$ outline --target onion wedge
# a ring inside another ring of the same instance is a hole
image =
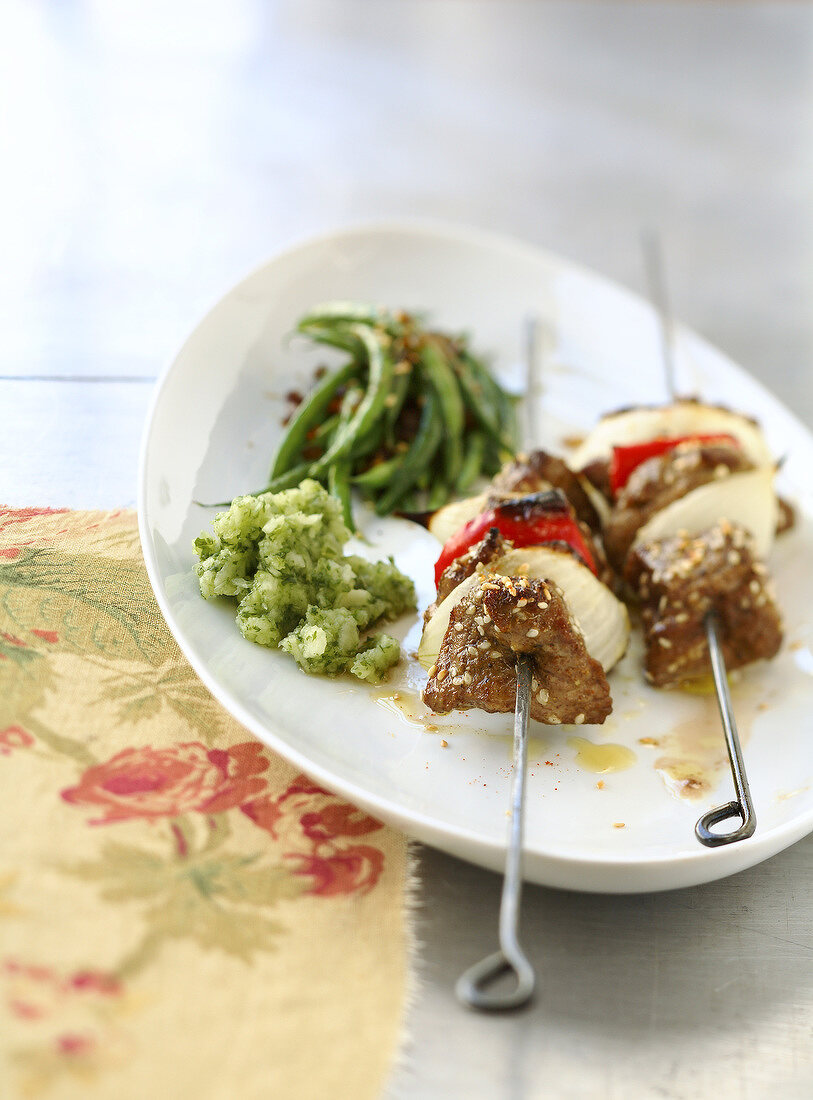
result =
[[[608,671],[620,658],[626,650],[629,634],[629,621],[626,608],[592,572],[569,552],[541,546],[513,550],[488,565],[487,571],[509,576],[518,574],[520,565],[528,565],[528,578],[550,580],[560,588],[570,611],[582,633],[588,653]],[[481,579],[483,574],[475,573],[458,585],[438,607],[425,627],[418,651],[418,660],[427,671],[436,663],[441,644],[449,627],[451,612],[457,604]]]
[[[611,514],[611,506],[604,494],[600,491],[590,482],[588,478],[578,474],[579,480],[590,502],[593,506],[599,518],[601,529],[605,526]]]
[[[572,468],[580,470],[595,460],[609,457],[614,446],[625,446],[649,441],[658,438],[672,438],[691,435],[729,435],[737,439],[744,453],[756,467],[770,464],[773,460],[760,427],[747,417],[726,409],[685,400],[666,406],[632,409],[608,415],[601,419],[584,441],[573,453],[568,461]]]
[[[724,518],[745,528],[753,536],[756,556],[764,560],[771,550],[776,526],[778,506],[773,486],[774,466],[764,466],[758,469],[730,475],[700,486],[656,513],[636,534],[634,545],[670,537],[684,531],[690,536],[698,535]]]
[[[444,545],[451,536],[455,534],[467,523],[486,509],[487,494],[483,493],[477,496],[451,502],[437,510],[432,516],[428,524],[429,531]]]

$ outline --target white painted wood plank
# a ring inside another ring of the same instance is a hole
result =
[[[149,384],[109,382],[97,383],[64,382],[0,381],[0,409],[2,413],[2,460],[0,464],[0,503],[15,506],[59,506],[75,508],[135,507],[140,440],[152,389]]]

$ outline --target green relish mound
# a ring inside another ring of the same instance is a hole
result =
[[[385,634],[368,634],[371,627],[417,607],[413,583],[390,562],[372,562],[342,552],[351,534],[342,517],[342,505],[315,480],[305,480],[297,487],[280,492],[237,497],[227,511],[219,513],[213,521],[214,535],[202,534],[194,543],[200,562],[195,567],[202,595],[209,600],[220,596],[237,598],[237,625],[248,640],[289,653],[305,672],[332,675],[347,672],[374,684],[382,680],[400,657],[399,642]]]

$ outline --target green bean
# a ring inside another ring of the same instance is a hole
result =
[[[287,488],[308,476],[324,482],[341,503],[346,522],[352,526],[350,487],[372,502],[380,516],[394,510],[436,508],[446,501],[452,491],[467,492],[479,476],[496,472],[513,451],[516,420],[510,396],[499,386],[486,367],[459,340],[424,330],[418,318],[362,303],[335,300],[316,307],[301,319],[296,330],[315,341],[350,353],[351,359],[323,380],[299,408],[277,452],[266,491]],[[410,421],[417,403],[420,413],[417,430],[413,433]],[[317,459],[304,461],[309,445],[317,445]],[[342,398],[338,412],[330,411],[340,394]],[[410,436],[409,447],[397,441]]]
[[[384,441],[385,429],[383,418],[379,418],[378,422],[354,441],[350,451],[350,458],[355,459],[361,459],[370,456],[380,449]]]
[[[309,433],[308,443],[318,443],[329,437],[335,430],[339,422],[339,414],[334,414],[329,417],[320,425]]]
[[[316,343],[346,351],[360,359],[363,354],[363,348],[358,338],[354,333],[348,332],[345,327],[338,325],[333,325],[321,327],[315,325],[301,332],[302,335],[306,335]]]
[[[382,488],[387,485],[398,468],[404,460],[404,455],[399,455],[372,466],[366,471],[352,477],[353,484],[364,488],[375,489]]]
[[[378,500],[376,504],[377,515],[385,515],[392,511],[399,501],[415,483],[423,470],[427,468],[440,444],[443,433],[443,427],[438,414],[440,404],[431,389],[427,394],[416,435],[400,466],[395,472],[387,489]]]
[[[293,462],[307,444],[307,435],[312,428],[318,425],[336,395],[337,390],[354,376],[358,369],[355,361],[351,361],[323,380],[321,384],[299,408],[276,454],[270,475],[272,481],[290,468]]]
[[[382,413],[392,380],[393,366],[392,357],[379,338],[366,327],[359,325],[354,327],[364,344],[368,359],[368,381],[366,393],[349,422],[339,427],[329,448],[314,464],[311,469],[312,476],[316,476],[329,468],[332,463],[349,452],[355,441],[373,427]]]
[[[443,424],[443,446],[445,458],[445,478],[448,484],[452,485],[456,482],[463,461],[462,440],[464,424],[464,407],[455,375],[447,360],[436,342],[427,342],[421,351],[419,362],[421,370],[437,397]]]
[[[511,398],[496,381],[484,365],[475,356],[465,349],[460,356],[461,365],[480,388],[482,400],[476,403],[472,411],[481,423],[511,455],[515,452],[517,444],[517,429],[516,418]],[[495,418],[490,415],[491,408],[496,413]]]
[[[394,369],[394,379],[392,389],[385,402],[386,406],[385,419],[385,430],[390,444],[394,446],[394,427],[401,412],[412,382],[413,366],[407,359],[401,359]]]
[[[411,515],[421,514],[427,511],[427,507],[426,494],[420,490],[416,490],[406,494],[401,500],[398,505],[397,511],[402,514]]]
[[[297,465],[270,481],[266,487],[260,492],[275,492],[294,487],[309,475],[310,463],[302,463]]]
[[[300,332],[308,333],[314,328],[328,328],[337,324],[360,325],[382,328],[391,333],[400,331],[404,326],[397,322],[390,312],[386,309],[368,304],[351,301],[336,300],[324,303],[315,307],[301,318],[297,327]]]
[[[447,501],[449,497],[449,489],[445,482],[440,479],[434,482],[429,491],[427,502],[427,511],[435,511],[444,505]]]
[[[501,442],[503,437],[503,432],[499,419],[499,411],[493,406],[494,394],[490,393],[490,399],[486,397],[483,384],[479,379],[475,377],[468,364],[462,356],[457,356],[454,362],[457,377],[466,407],[482,429],[495,439]]]
[[[328,489],[331,495],[337,498],[341,503],[344,522],[348,529],[352,532],[356,530],[353,518],[350,493],[349,476],[350,466],[347,460],[339,460],[331,465],[328,474]]]
[[[473,430],[468,436],[463,464],[455,487],[458,492],[463,493],[469,490],[480,474],[485,456],[486,444],[486,438],[484,434]]]
[[[278,492],[295,487],[303,480],[309,476],[310,463],[302,463],[292,468],[282,475],[272,480],[264,487],[236,495],[243,496],[257,496],[264,493],[273,492]],[[229,508],[236,496],[229,500],[217,502],[207,502],[193,501],[201,507],[210,507]]]

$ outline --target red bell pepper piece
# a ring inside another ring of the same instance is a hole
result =
[[[728,434],[703,434],[689,435],[670,438],[657,438],[641,443],[614,447],[609,472],[611,489],[614,496],[625,486],[634,470],[645,461],[652,457],[666,453],[681,443],[690,442],[706,443],[719,442],[739,446],[739,440]]]
[[[595,562],[576,521],[569,514],[556,512],[535,516],[529,519],[512,516],[498,508],[488,510],[471,520],[447,540],[435,566],[435,582],[437,587],[442,574],[449,565],[482,539],[490,529],[496,527],[504,537],[512,542],[515,548],[561,541],[566,543],[591,570],[595,575],[597,571]]]

